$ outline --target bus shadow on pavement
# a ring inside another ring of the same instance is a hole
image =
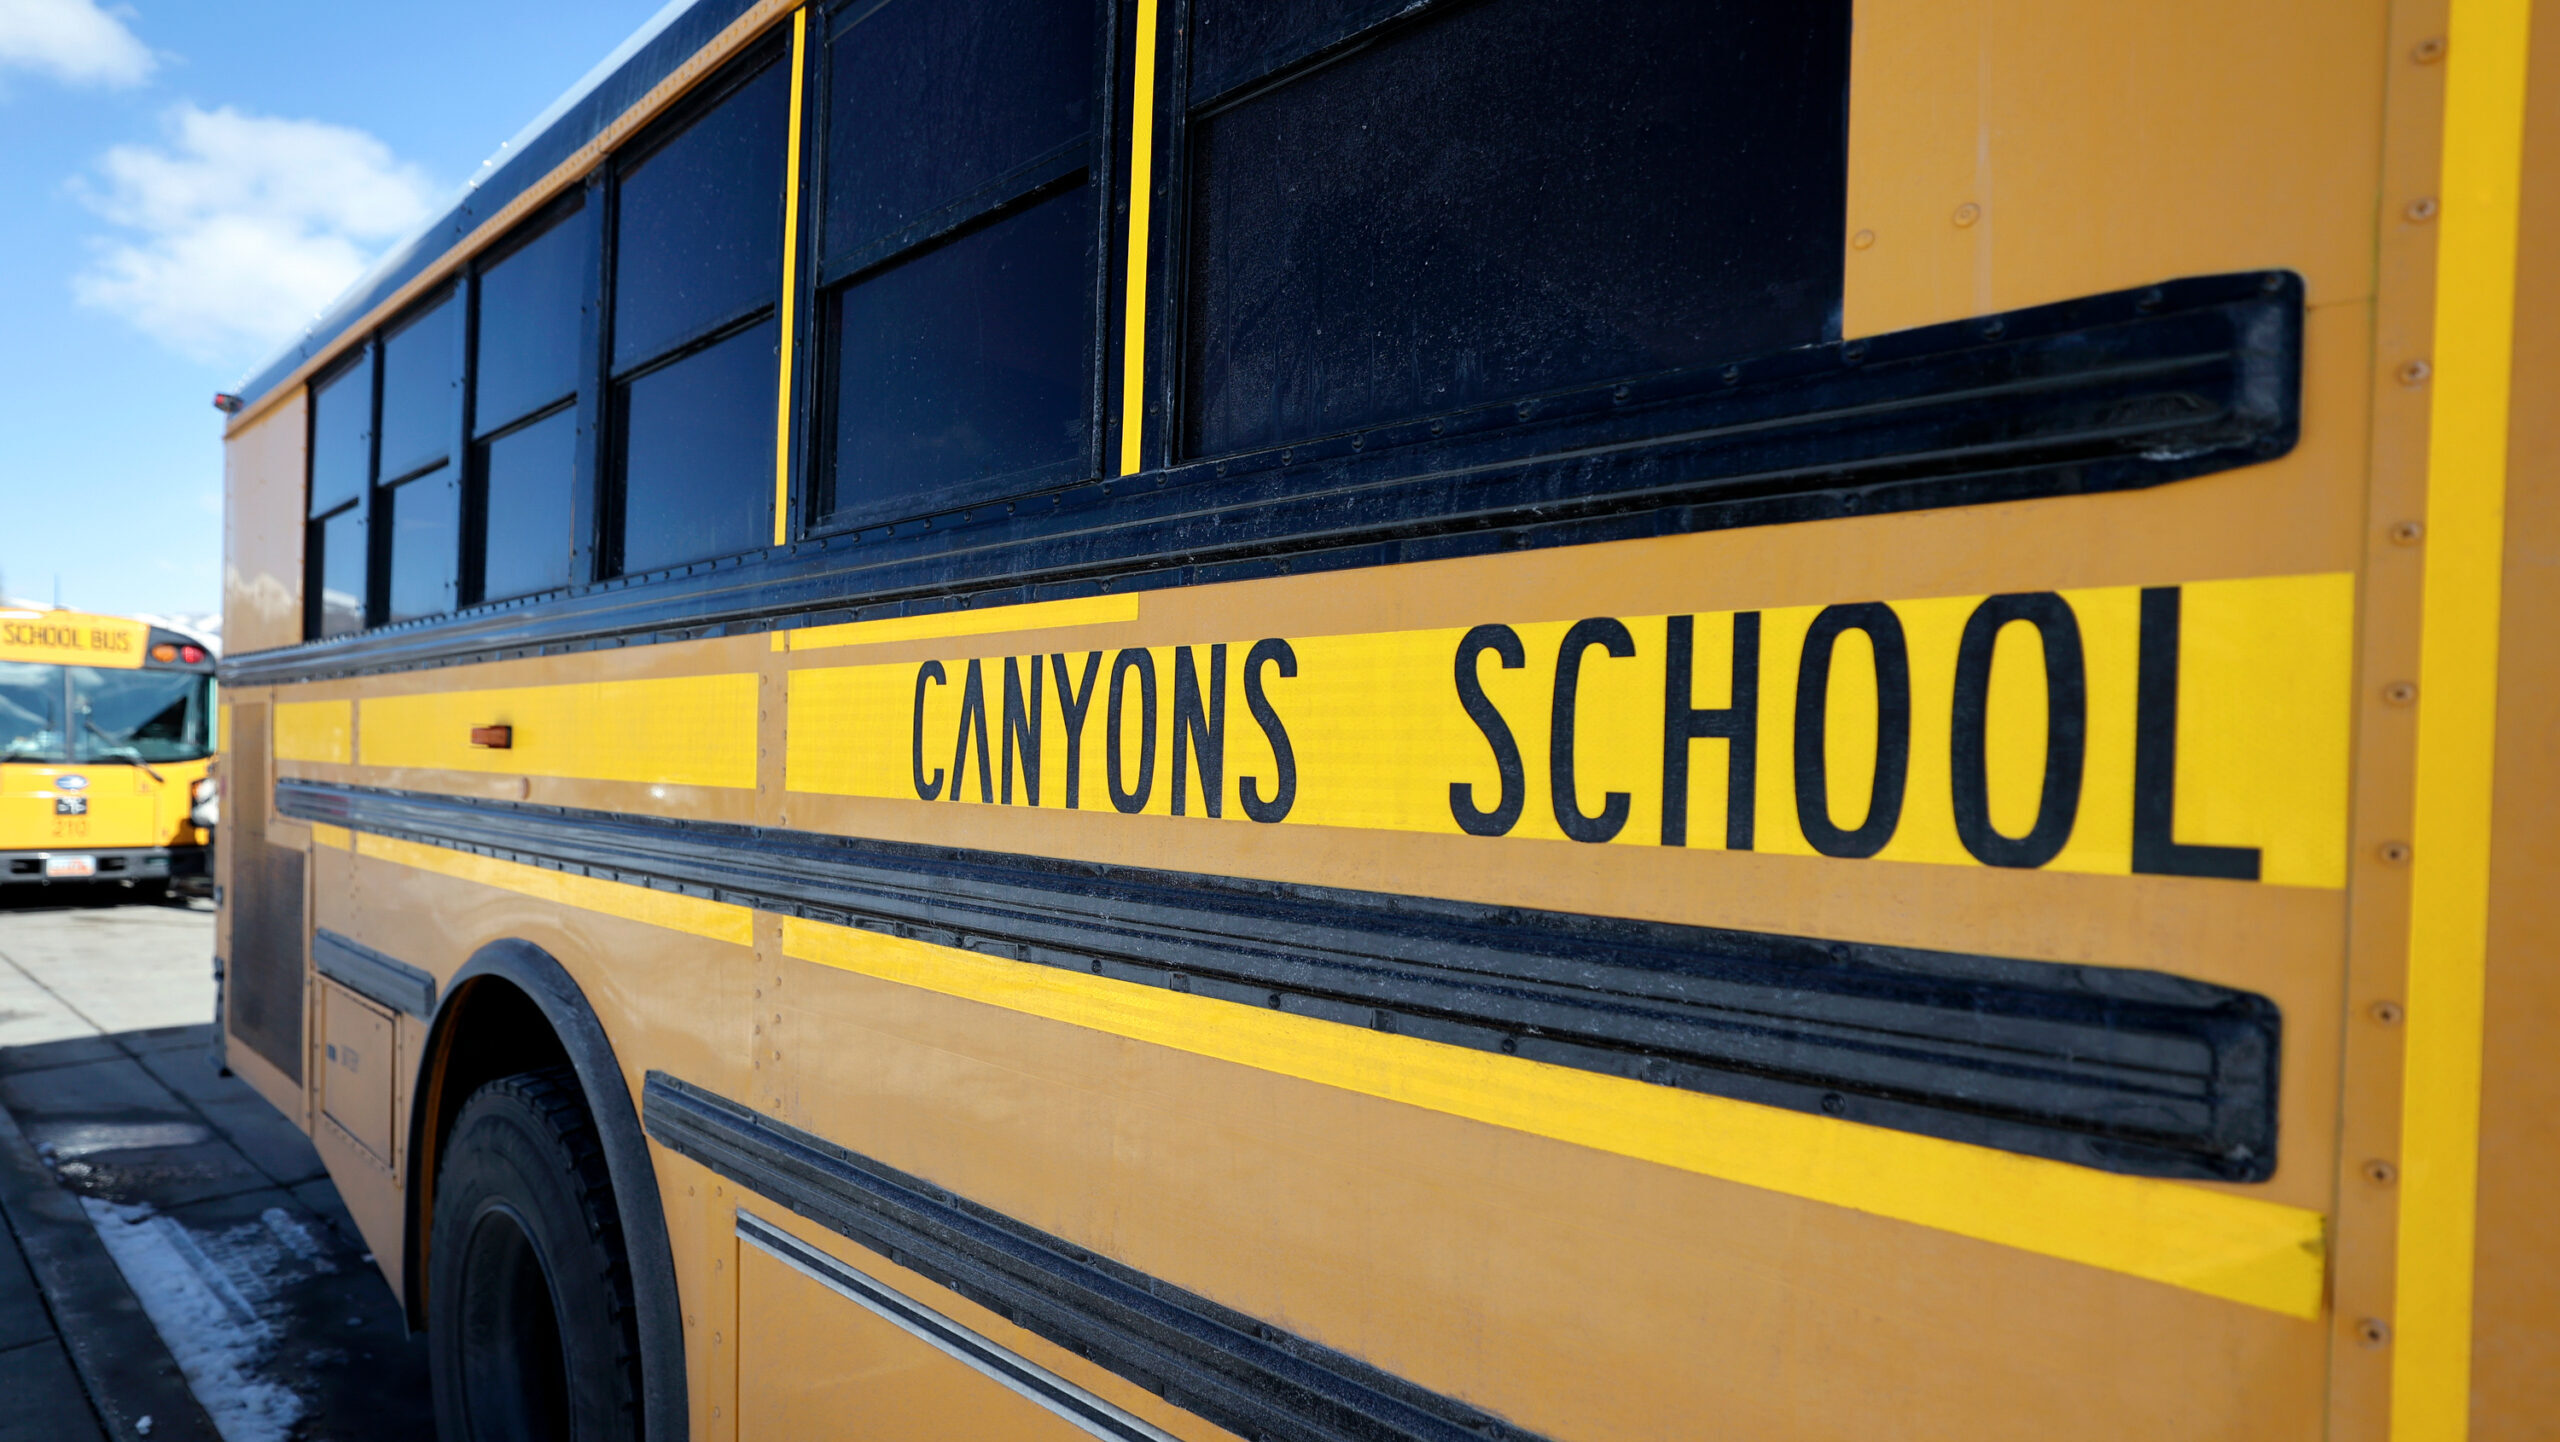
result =
[[[214,1424],[227,1439],[433,1438],[424,1339],[408,1335],[402,1312],[306,1138],[243,1082],[218,1067],[211,1026],[199,1024],[0,1048],[0,1101],[57,1185],[75,1196]]]

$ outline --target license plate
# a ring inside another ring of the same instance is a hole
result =
[[[55,856],[46,858],[44,872],[47,878],[86,878],[96,876],[96,857],[82,855],[78,856]]]
[[[88,811],[88,799],[84,796],[62,796],[55,800],[55,814],[61,816],[85,816]]]

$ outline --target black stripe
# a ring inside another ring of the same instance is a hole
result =
[[[1247,1438],[1284,1442],[1524,1442],[1537,1435],[1295,1334],[1230,1309],[675,1078],[652,1070],[644,1086],[643,1124],[658,1143],[1095,1363],[1182,1408]]]
[[[427,1020],[434,1015],[436,982],[432,974],[324,928],[314,932],[312,951],[314,965],[321,974],[382,1005]]]
[[[1119,1410],[971,1330],[956,1323],[743,1210],[737,1214],[736,1231],[741,1238],[835,1287],[918,1331],[930,1333],[944,1345],[969,1356],[977,1365],[1002,1376],[1006,1385],[1067,1416],[1088,1431],[1130,1442],[1159,1442],[1164,1434],[1147,1427],[1128,1425]]]
[[[2298,276],[2271,273],[2207,277],[1565,393],[1025,496],[741,556],[223,660],[225,684],[260,685],[863,619],[1825,518],[2150,486],[2266,460],[2292,449],[2298,434],[2302,286]]]
[[[1328,1020],[2134,1174],[2261,1181],[2274,1169],[2280,1016],[2268,999],[2156,972],[1981,957],[787,831],[284,780],[275,789],[281,814]]]

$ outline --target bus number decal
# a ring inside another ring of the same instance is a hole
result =
[[[1667,615],[1485,623],[1467,627],[805,669],[792,674],[788,783],[792,790],[913,800],[1801,855],[2123,875],[2162,874],[2336,888],[2344,883],[2352,578],[2335,574]]]

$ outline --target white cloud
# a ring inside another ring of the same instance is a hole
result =
[[[361,274],[385,245],[425,220],[436,192],[426,176],[363,131],[314,121],[281,119],[182,105],[168,113],[166,146],[130,145],[109,149],[98,166],[104,183],[74,186],[90,208],[133,234],[100,241],[92,263],[72,281],[78,300],[124,318],[169,347],[203,361],[253,361],[247,353],[286,341]]]
[[[0,0],[0,69],[23,69],[46,73],[69,83],[120,86],[139,84],[154,68],[154,57],[118,16],[100,8],[96,0]]]

